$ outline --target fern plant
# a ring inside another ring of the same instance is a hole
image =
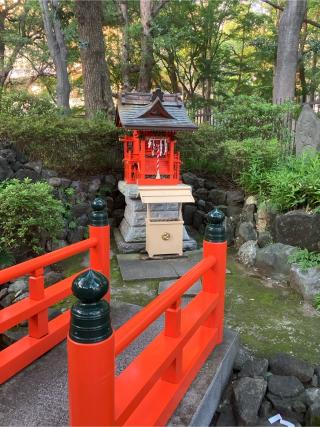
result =
[[[298,249],[292,253],[289,257],[288,259],[289,263],[293,264],[293,263],[298,265],[302,270],[306,270],[313,267],[320,267],[320,253],[316,252],[311,252],[306,249]]]

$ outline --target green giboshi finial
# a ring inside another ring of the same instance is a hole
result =
[[[223,224],[225,217],[224,213],[216,208],[207,214],[207,220],[208,223],[205,230],[204,238],[206,241],[219,243],[220,242],[224,242],[226,239],[225,232],[225,228]]]
[[[110,307],[107,301],[100,299],[107,293],[109,285],[107,278],[102,273],[92,270],[88,270],[75,278],[72,284],[72,288],[73,294],[80,300],[71,307],[70,338],[76,342],[89,344],[103,341],[112,334],[112,329],[110,315]]]
[[[106,205],[105,201],[101,198],[97,197],[92,203],[91,208],[92,206],[92,212],[90,218],[90,225],[95,226],[104,226],[108,225],[108,217],[106,209]]]

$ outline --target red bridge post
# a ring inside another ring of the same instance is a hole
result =
[[[93,210],[90,217],[89,234],[89,238],[97,238],[98,244],[94,247],[90,249],[90,268],[103,274],[110,280],[110,227],[108,223],[108,218],[106,210],[106,202],[101,198],[96,198],[91,205]],[[107,295],[107,298],[110,302],[110,290]]]
[[[68,359],[69,405],[69,421],[71,426],[114,426],[114,412],[115,356],[115,349],[114,334],[111,326],[109,302],[102,299],[108,290],[108,280],[102,273],[93,270],[89,270],[79,275],[73,282],[72,289],[74,294],[80,301],[74,304],[71,310],[71,316],[70,329],[67,341]]]
[[[218,328],[218,344],[222,342],[223,338],[224,310],[225,283],[226,277],[227,241],[226,243],[225,228],[223,224],[225,216],[220,210],[215,209],[209,213],[207,218],[208,222],[205,232],[203,247],[204,258],[205,257],[213,256],[216,260],[214,266],[207,272],[203,275],[203,290],[207,292],[219,294],[218,300],[218,304],[213,314],[209,318],[206,323],[207,326],[214,328]]]

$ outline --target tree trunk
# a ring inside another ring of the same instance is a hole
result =
[[[167,2],[169,0],[159,0],[157,3],[153,0],[140,0],[140,16],[142,28],[141,43],[141,61],[138,84],[138,90],[142,92],[149,92],[151,88],[152,82],[152,72],[154,64],[153,49],[153,44],[152,29],[153,21],[161,9]]]
[[[129,28],[128,5],[128,0],[117,0],[118,8],[121,15],[122,25],[121,27],[122,37],[121,69],[123,85],[123,89],[128,91],[131,89],[130,80],[130,60],[129,62],[130,54],[130,49]]]
[[[296,73],[298,60],[299,39],[301,27],[303,22],[306,10],[306,0],[288,0],[286,7],[280,19],[278,35],[277,61],[276,66],[276,72],[274,81],[273,96],[273,103],[280,103],[294,98],[295,92]]]
[[[138,91],[145,92],[149,92],[151,88],[152,80],[152,72],[154,64],[153,51],[153,41],[151,33],[152,19],[152,10],[153,2],[150,0],[140,0],[140,12],[142,29],[141,42],[141,62],[138,85]]]
[[[302,103],[306,103],[307,94],[308,90],[307,89],[307,85],[305,72],[304,55],[304,49],[307,36],[307,24],[305,21],[303,24],[303,29],[300,42],[299,56],[298,61],[299,77],[301,86],[302,98]]]
[[[57,103],[58,107],[62,107],[66,111],[70,110],[69,100],[70,96],[70,86],[67,67],[67,49],[65,44],[64,37],[59,18],[58,19],[59,0],[39,0],[43,18],[44,28],[46,34],[49,51],[55,66],[57,79],[56,90]],[[49,9],[49,4],[52,7]]]
[[[0,13],[0,87],[2,88],[4,85],[8,75],[10,71],[5,66],[5,43],[3,39],[3,35],[5,31],[5,21],[7,12],[4,8]]]
[[[114,107],[110,83],[109,72],[105,57],[105,49],[104,38],[102,28],[102,19],[103,15],[102,2],[98,0],[76,0],[75,5],[75,12],[78,23],[79,42],[84,84],[84,96],[86,112],[88,117],[93,117],[99,111],[103,111],[111,118],[114,113]]]
[[[177,75],[175,67],[174,59],[174,55],[172,51],[169,51],[168,53],[167,64],[168,64],[167,69],[169,77],[171,84],[172,91],[173,93],[177,93],[179,92],[179,88]]]
[[[5,10],[4,10],[0,12],[0,74],[3,69],[4,69],[5,61],[4,63],[5,57],[5,44],[3,39],[2,34],[4,34],[5,28],[5,19],[6,15],[5,14]]]
[[[315,100],[315,92],[317,88],[317,79],[313,76],[316,76],[317,70],[318,69],[317,66],[318,56],[316,52],[313,53],[312,62],[312,70],[311,74],[312,76],[310,84],[310,102],[314,102]]]

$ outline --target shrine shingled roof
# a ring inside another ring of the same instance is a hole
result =
[[[198,128],[189,118],[183,104],[180,94],[172,94],[164,93],[158,88],[154,93],[128,92],[119,93],[116,114],[116,125],[125,129],[148,130],[170,130],[168,131],[188,130],[192,131]]]

